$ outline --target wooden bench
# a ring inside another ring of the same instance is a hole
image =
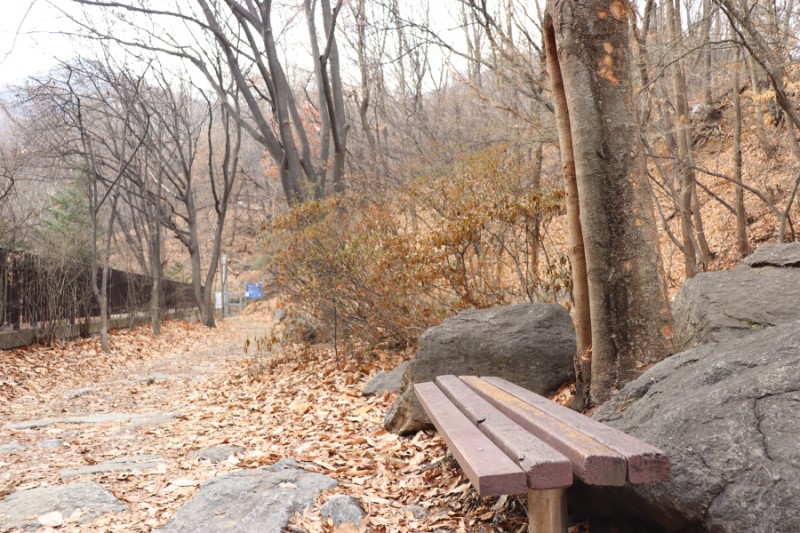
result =
[[[568,530],[565,489],[577,478],[587,484],[617,486],[665,481],[668,477],[670,465],[668,457],[659,449],[500,378],[450,375],[437,377],[435,381],[414,385],[417,396],[453,455],[481,496],[528,493],[529,533],[564,533]]]

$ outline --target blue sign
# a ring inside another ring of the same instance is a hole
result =
[[[245,286],[246,299],[262,299],[262,284],[255,284],[247,283]]]

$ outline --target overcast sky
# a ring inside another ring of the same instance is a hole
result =
[[[6,86],[20,83],[27,77],[49,71],[61,61],[70,60],[81,53],[90,55],[91,44],[67,37],[59,32],[68,32],[76,26],[53,5],[77,14],[82,9],[68,0],[0,0],[3,9],[0,15],[0,96],[8,94]],[[449,28],[453,27],[450,10],[455,4],[454,0],[430,1],[433,24]],[[305,25],[296,22],[299,47],[288,46],[288,56],[302,66],[310,60],[307,53],[300,52],[305,45]],[[403,5],[406,11],[413,10],[415,0],[405,0],[409,3]],[[186,31],[183,27],[175,27],[176,35]],[[455,41],[463,38],[460,31],[455,31]],[[434,56],[440,52],[432,48]],[[454,32],[443,31],[443,36]],[[343,68],[347,73],[346,63]]]
[[[0,19],[0,86],[19,82],[28,76],[48,70],[58,63],[56,57],[63,59],[73,56],[75,48],[70,40],[56,33],[65,29],[67,24],[58,11],[42,0],[2,0],[2,15]]]

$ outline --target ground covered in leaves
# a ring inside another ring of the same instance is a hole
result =
[[[36,429],[0,430],[0,445],[13,440],[25,447],[16,453],[0,456],[0,498],[23,489],[87,480],[101,484],[129,507],[125,512],[106,515],[80,527],[76,517],[65,517],[57,531],[150,531],[163,525],[194,495],[204,480],[238,469],[257,468],[290,456],[300,461],[306,469],[336,478],[338,487],[322,495],[319,504],[336,493],[358,497],[368,515],[361,529],[378,532],[413,531],[523,531],[525,527],[524,501],[514,497],[480,499],[434,433],[420,433],[411,438],[402,438],[382,430],[382,419],[393,399],[390,395],[367,398],[360,393],[367,380],[382,369],[392,369],[403,357],[386,352],[361,361],[333,346],[261,343],[256,339],[273,339],[271,310],[227,319],[214,330],[179,322],[165,323],[163,336],[154,339],[146,327],[114,333],[111,354],[102,354],[96,338],[50,346],[0,352],[0,416],[4,423],[112,412],[135,413],[179,413],[164,423],[138,424],[115,422],[92,424],[58,423]],[[86,475],[63,482],[58,472],[122,457],[156,455],[166,460],[157,469]],[[292,519],[292,531],[333,531],[333,526],[320,518],[318,505]],[[236,445],[246,450],[217,464],[191,457],[191,451],[219,445]],[[54,450],[39,447],[44,439],[59,439],[63,442]],[[92,387],[93,393],[67,399],[70,390]]]

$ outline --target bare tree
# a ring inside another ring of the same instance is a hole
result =
[[[800,114],[790,98],[785,85],[785,64],[778,51],[773,48],[753,21],[747,0],[741,0],[737,6],[732,0],[714,0],[729,20],[750,55],[766,73],[775,94],[775,100],[787,117],[792,127],[789,144],[796,161],[800,164],[800,145],[797,141],[797,136],[800,132]],[[778,231],[778,240],[782,242],[785,238],[791,208],[800,188],[800,171],[796,176],[787,203],[786,216],[781,219]]]
[[[88,8],[99,8],[102,14],[122,24],[133,25],[138,38],[127,41],[107,28],[101,28],[95,19],[77,20],[90,37],[119,43],[139,54],[163,54],[184,60],[202,74],[205,83],[211,86],[228,114],[268,152],[277,166],[286,198],[290,205],[311,198],[320,198],[326,194],[326,180],[329,172],[334,191],[343,189],[348,126],[344,110],[344,100],[336,37],[336,21],[342,6],[341,0],[334,6],[327,0],[309,0],[304,3],[312,49],[320,55],[314,58],[317,101],[314,117],[303,114],[282,60],[274,19],[277,9],[270,0],[196,0],[196,7],[177,1],[157,8],[134,1],[71,0]],[[171,25],[188,28],[195,36],[192,43],[179,42],[174,32],[168,31]],[[315,21],[318,11],[323,21],[324,46],[319,46]],[[219,80],[216,61],[220,52],[226,69],[224,81]],[[309,137],[319,123],[316,143]]]

